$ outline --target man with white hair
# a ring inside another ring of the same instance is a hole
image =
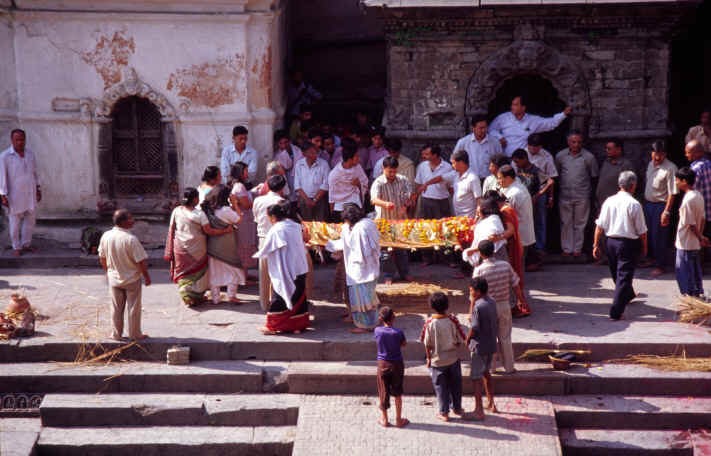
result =
[[[625,307],[636,295],[633,288],[633,280],[635,268],[640,254],[646,257],[647,249],[647,228],[642,205],[633,197],[637,183],[637,177],[633,171],[623,171],[618,177],[619,192],[605,200],[601,209],[599,217],[596,221],[596,225],[593,248],[593,255],[596,259],[600,258],[602,250],[600,245],[603,234],[607,236],[606,244],[610,271],[615,285],[613,304],[610,310],[610,319],[619,320],[623,318]]]

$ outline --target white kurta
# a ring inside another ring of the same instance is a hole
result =
[[[480,242],[488,239],[491,235],[504,233],[505,229],[500,217],[496,215],[490,215],[484,219],[477,222],[474,228],[474,233],[472,245],[473,247],[477,247]],[[463,251],[462,256],[463,260],[468,262],[473,265],[478,265],[480,257],[479,253],[476,252],[467,258],[465,251]],[[494,241],[494,246],[495,252],[506,246],[506,241]]]
[[[282,220],[271,227],[264,240],[263,247],[252,257],[257,258],[267,257],[269,274],[274,292],[283,298],[288,308],[293,309],[291,298],[296,289],[295,280],[299,276],[307,273],[309,269],[306,257],[306,251],[302,235],[302,226],[291,220]]]
[[[37,203],[37,198],[36,189],[38,180],[37,177],[35,155],[29,148],[25,148],[24,157],[20,157],[11,146],[0,154],[0,195],[6,196],[9,202],[9,214],[12,215],[35,211]]]
[[[505,112],[496,117],[489,127],[489,134],[497,139],[505,138],[507,143],[504,152],[510,158],[516,149],[526,149],[528,136],[534,133],[546,132],[554,129],[560,125],[567,117],[563,112],[556,114],[552,117],[546,118],[526,113],[519,121],[512,112]]]
[[[375,223],[371,219],[365,218],[357,222],[352,228],[347,224],[343,224],[340,239],[336,241],[328,241],[327,250],[332,251],[343,250],[346,273],[346,282],[348,286],[371,282],[378,279],[380,271],[380,233]]]

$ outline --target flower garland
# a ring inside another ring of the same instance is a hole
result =
[[[378,219],[374,220],[381,235],[380,246],[403,248],[452,247],[458,245],[465,245],[471,243],[473,239],[473,230],[474,220],[468,217],[451,217],[442,219],[416,219],[392,220]],[[311,243],[315,245],[324,245],[330,240],[335,240],[340,237],[341,225],[322,222],[304,222],[312,235]]]

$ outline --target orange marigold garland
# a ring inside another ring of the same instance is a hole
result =
[[[466,245],[472,243],[474,220],[468,217],[451,217],[443,219],[418,219],[392,220],[376,219],[375,222],[381,235],[381,246],[385,247],[406,248],[450,247],[458,245]],[[322,222],[304,222],[312,234],[311,241],[312,245],[325,245],[328,240],[334,240],[340,238],[341,225]]]

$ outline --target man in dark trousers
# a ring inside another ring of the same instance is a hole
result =
[[[633,287],[634,272],[640,255],[646,256],[647,250],[647,229],[642,206],[633,196],[636,188],[637,178],[633,171],[622,171],[619,176],[618,181],[619,191],[605,200],[597,220],[593,248],[593,255],[596,259],[600,258],[602,251],[600,243],[603,235],[608,236],[606,242],[610,272],[615,285],[613,304],[610,310],[610,319],[619,320],[623,318],[626,305],[636,296]]]

